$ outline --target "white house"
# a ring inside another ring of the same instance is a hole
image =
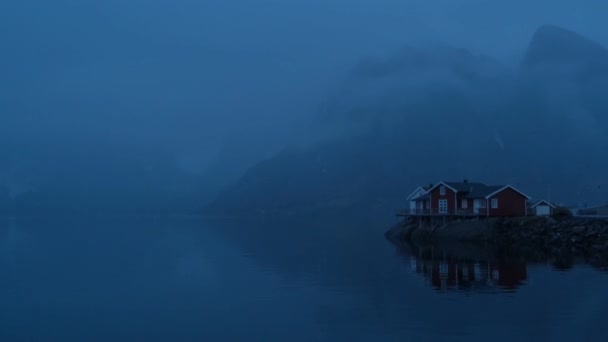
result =
[[[410,212],[415,212],[417,209],[417,201],[415,201],[415,199],[427,193],[427,189],[424,189],[426,188],[419,186],[421,187],[416,188],[407,198],[410,204],[409,209],[410,207]]]
[[[554,209],[556,208],[556,206],[548,201],[544,200],[539,200],[541,201],[538,201],[530,207],[537,216],[548,216],[552,214]]]

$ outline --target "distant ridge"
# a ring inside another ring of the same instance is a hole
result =
[[[541,64],[554,63],[599,62],[598,61],[608,62],[608,51],[602,45],[575,32],[553,25],[543,25],[535,32],[526,52],[523,64],[526,67],[533,67]]]
[[[207,209],[207,213],[260,215],[316,213],[320,210],[335,210],[380,208],[389,212],[406,204],[406,196],[422,182],[444,178],[476,178],[492,183],[509,183],[542,198],[550,187],[553,197],[566,202],[603,200],[608,194],[604,186],[591,191],[589,185],[608,184],[608,161],[604,157],[608,148],[608,103],[604,92],[608,87],[608,52],[603,46],[574,32],[547,24],[537,30],[528,45],[522,67],[514,70],[461,49],[441,48],[406,49],[384,59],[367,61],[358,66],[344,85],[345,90],[335,96],[327,112],[345,127],[362,127],[361,132],[322,142],[298,151],[287,151],[256,165],[224,192]]]

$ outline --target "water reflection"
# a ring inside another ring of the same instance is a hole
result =
[[[449,340],[486,341],[490,335],[493,341],[557,341],[599,340],[608,333],[601,323],[608,314],[608,277],[588,267],[573,266],[570,271],[558,273],[543,265],[528,266],[539,261],[508,256],[494,250],[452,246],[398,247],[401,254],[396,256],[394,246],[388,244],[369,221],[360,218],[356,223],[328,219],[214,223],[192,219],[43,219],[0,221],[0,299],[5,310],[1,314],[0,340],[83,341],[99,340],[278,341],[438,341]],[[497,295],[461,295],[481,293],[488,290]],[[526,289],[514,295],[504,293],[522,288]],[[559,264],[568,267],[568,259]],[[443,292],[437,296],[432,288]]]
[[[513,292],[526,283],[528,275],[526,262],[518,259],[503,260],[497,259],[490,259],[482,254],[458,254],[446,247],[430,246],[411,246],[402,250],[406,252],[404,256],[408,257],[411,270],[422,276],[431,287],[438,291],[488,292],[503,291]]]

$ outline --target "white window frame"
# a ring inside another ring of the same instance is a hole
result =
[[[440,195],[446,195],[446,187],[442,185],[440,187]]]
[[[461,202],[461,208],[464,209],[468,209],[468,200],[466,199],[462,199]]]
[[[447,199],[440,199],[438,203],[438,212],[441,214],[447,214],[448,212],[448,203]]]
[[[492,198],[491,201],[491,208],[493,209],[497,209],[498,207],[498,198]]]

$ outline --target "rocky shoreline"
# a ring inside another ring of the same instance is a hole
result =
[[[608,266],[608,220],[571,217],[527,217],[523,218],[496,218],[455,221],[444,225],[431,225],[427,223],[421,223],[412,218],[407,218],[399,222],[385,233],[385,237],[396,244],[413,244],[418,245],[455,242],[488,247],[499,251],[503,254],[511,256],[519,256],[536,261],[544,261],[552,259],[581,259],[595,266],[604,267]]]

